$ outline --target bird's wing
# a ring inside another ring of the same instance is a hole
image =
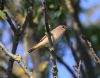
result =
[[[51,31],[51,36],[52,40],[56,40],[54,38],[54,34],[52,34],[54,31],[55,30]],[[46,35],[39,41],[41,42],[48,36]]]
[[[42,42],[47,36],[46,35],[39,41]]]
[[[52,40],[56,40],[54,38],[54,36],[51,32],[51,36]],[[47,36],[46,34],[40,41],[40,42],[44,40]]]

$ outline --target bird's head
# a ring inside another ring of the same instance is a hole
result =
[[[72,30],[72,28],[68,26],[64,25],[60,25],[57,27],[56,28],[64,31],[68,30]]]
[[[66,31],[67,30],[67,26],[63,25],[60,25],[57,27],[56,28],[62,31]]]

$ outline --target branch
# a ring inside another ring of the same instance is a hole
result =
[[[17,30],[17,27],[16,29],[17,26],[15,26],[12,20],[8,14],[9,13],[5,12],[7,18],[7,22],[10,24],[11,28],[15,34]]]
[[[4,12],[7,18],[7,22],[9,23],[11,28],[14,33],[15,40],[14,41],[12,50],[12,54],[15,54],[16,52],[16,51],[18,44],[20,35],[19,34],[20,30],[17,30],[16,26],[17,27],[16,25],[15,27],[15,25],[10,17],[7,12],[4,11]],[[12,75],[12,70],[14,61],[14,57],[13,57],[9,59],[9,61],[7,73],[9,78],[13,78],[12,77],[11,73]],[[4,3],[2,6],[4,7]],[[4,8],[2,9],[4,10]],[[3,0],[3,1],[4,1],[5,0]],[[6,52],[6,49],[5,50]],[[11,54],[11,56],[12,56],[12,55]],[[13,58],[13,59],[12,60],[12,58]]]
[[[67,35],[66,39],[69,40],[67,42],[69,47],[71,48],[74,59],[78,65],[78,62],[80,58],[77,54],[77,49],[73,47],[73,45],[71,41],[70,42],[70,38],[71,34],[69,33],[65,34]],[[87,74],[86,76],[85,72],[83,68],[85,67],[81,67],[82,77],[85,78],[86,78]],[[68,38],[67,39],[67,37],[68,37]]]
[[[73,76],[75,78],[77,78],[75,74],[74,73],[70,68],[60,57],[56,55],[57,60],[66,67],[67,71],[68,69],[69,71]]]
[[[26,21],[28,21],[31,14],[30,13],[29,11],[27,14],[27,15],[23,28],[21,30],[21,25],[19,29],[18,26],[15,26],[18,24],[14,24],[12,20],[6,11],[5,13],[7,17],[7,21],[10,25],[12,30],[13,30],[14,34],[14,40],[12,50],[12,54],[15,55],[16,54],[16,50],[18,45],[19,40],[25,29],[28,22]],[[15,62],[14,58],[10,58],[9,61],[8,68],[7,73],[8,71],[8,77],[11,78],[12,78],[12,74],[11,76],[14,60]],[[19,61],[20,66],[23,68],[24,68],[24,65],[22,65],[23,63]],[[4,6],[4,5],[3,4],[3,6]]]
[[[87,75],[91,78],[96,78],[96,76],[93,70],[91,69],[93,69],[93,65],[92,64],[91,59],[88,52],[89,52],[89,48],[87,48],[86,44],[81,35],[82,35],[79,28],[81,25],[81,24],[78,18],[78,12],[76,11],[77,9],[78,8],[74,6],[74,8],[72,4],[73,2],[70,0],[64,0],[64,3],[67,9],[68,10],[70,15],[71,15],[73,22],[73,29],[75,33],[75,35],[80,46],[80,51],[81,49],[80,55],[81,53],[82,58],[84,61],[86,67],[87,73]],[[70,9],[69,7],[70,5]],[[67,4],[65,4],[65,3],[66,3]],[[71,12],[71,10],[72,10],[72,11]]]
[[[25,21],[22,27],[22,32],[20,33],[23,33],[27,26],[29,21],[30,21],[30,18],[32,18],[32,13],[33,7],[32,6],[32,2],[30,0],[30,7],[29,5],[28,9]]]
[[[5,13],[7,17],[7,21],[10,25],[12,30],[13,30],[14,34],[14,40],[12,50],[12,54],[16,54],[16,50],[19,42],[19,40],[25,29],[27,25],[29,19],[32,14],[32,12],[28,11],[26,18],[26,19],[23,25],[24,25],[22,29],[20,25],[19,29],[17,25],[16,27],[17,24],[14,24],[12,20],[6,11]],[[8,71],[8,77],[11,78],[12,77],[11,73],[13,68],[13,64],[15,60],[11,58],[9,60],[8,68],[7,73]],[[31,13],[31,14],[30,15],[30,13]]]
[[[5,46],[0,42],[0,52],[3,52],[8,56],[16,60],[18,59],[16,59],[18,56],[14,55],[8,51],[7,50]],[[19,58],[20,58],[21,57],[19,57]]]
[[[16,54],[16,52],[19,40],[20,36],[16,35],[15,34],[14,38],[12,50],[12,52],[11,50],[12,54]],[[8,77],[12,78],[12,75],[11,75],[13,67],[13,64],[15,60],[11,58],[9,60],[7,74],[8,72]]]
[[[44,8],[45,21],[45,25],[48,39],[50,46],[50,48],[49,48],[52,62],[52,70],[53,78],[58,78],[58,74],[57,76],[58,71],[56,63],[56,58],[53,44],[51,37],[52,36],[50,30],[50,28],[48,22],[47,12],[47,8],[46,1],[44,0],[42,0],[43,10]]]
[[[78,66],[74,66],[75,71],[78,73],[78,77],[76,78],[80,78],[81,69],[82,61],[80,59]]]
[[[22,59],[21,56],[12,54],[12,53],[8,51],[4,45],[0,42],[0,52],[6,53],[4,54],[11,58],[18,63],[25,72],[30,78],[33,78],[32,72],[30,72],[30,71],[24,64],[21,60]]]
[[[87,43],[90,49],[90,53],[91,51],[90,55],[94,60],[95,62],[100,64],[100,59],[96,54],[94,50],[90,41],[88,40],[86,40]]]
[[[78,78],[80,78],[81,66],[82,64],[81,59],[78,66]]]
[[[3,10],[4,10],[4,4],[5,0],[0,0],[0,9]]]

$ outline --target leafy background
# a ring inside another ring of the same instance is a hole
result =
[[[45,29],[44,18],[42,9],[42,5],[41,0],[32,0],[34,1],[32,5],[33,7],[33,15],[31,19],[31,24],[27,27],[28,31],[28,35],[27,38],[26,36],[27,34],[21,37],[17,49],[17,54],[21,55],[24,59],[25,57],[24,61],[26,61],[26,66],[27,64],[28,68],[32,70],[34,67],[35,69],[35,65],[38,65],[36,70],[40,71],[39,72],[39,77],[36,78],[52,78],[51,67],[51,63],[48,51],[44,48],[40,49],[37,56],[37,53],[34,58],[30,57],[28,54],[26,58],[24,52],[28,50],[32,45],[37,43],[45,33]],[[74,0],[73,3],[78,5],[76,8],[78,17],[81,24],[80,29],[81,27],[81,32],[87,39],[91,41],[93,47],[98,57],[99,56],[100,56],[100,14],[100,1],[98,0]],[[49,24],[51,25],[51,29],[55,28],[57,25],[62,24],[68,24],[70,27],[73,23],[71,17],[68,12],[64,4],[64,0],[48,0],[47,3],[48,14]],[[27,13],[28,6],[30,6],[30,5],[28,0],[7,0],[5,6],[5,11],[7,11],[11,17],[17,24],[19,26],[20,26],[24,23],[25,17],[25,16]],[[67,39],[66,41],[67,34],[65,34],[62,39],[59,43],[55,45],[56,53],[68,66],[75,74],[77,77],[77,73],[74,69],[73,66],[77,64],[74,58],[73,53],[69,45],[69,43]],[[6,20],[7,19],[5,15],[1,10],[0,13],[0,41],[5,44],[5,45],[10,52],[12,48],[13,36],[14,34],[11,29],[10,26]],[[7,57],[2,53],[1,52],[0,59],[0,78],[6,78],[6,72],[8,65],[8,57]],[[58,73],[58,77],[61,78],[73,78],[72,74],[68,71],[64,65],[58,61],[57,60]],[[27,78],[23,71],[18,65],[19,64],[14,63],[13,72],[14,78]],[[78,49],[79,50],[76,50],[80,52],[77,40],[73,31],[69,31],[71,37],[70,40],[73,44],[74,47]],[[96,78],[100,78],[100,65],[93,62],[92,61],[93,67],[92,71],[93,70],[96,76],[94,77]],[[34,62],[35,60],[39,62]],[[77,55],[79,54],[77,53],[76,53]],[[26,40],[24,39],[26,38]],[[81,77],[83,78],[83,76]],[[34,64],[35,63],[37,64]],[[83,66],[84,68],[84,65]]]

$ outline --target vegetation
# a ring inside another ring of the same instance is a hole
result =
[[[81,4],[83,0],[0,0],[0,78],[48,78],[52,76],[54,78],[70,78],[64,76],[65,73],[63,69],[62,70],[63,74],[59,75],[59,67],[64,66],[69,73],[66,73],[68,75],[70,72],[71,78],[99,78],[100,76],[100,57],[99,59],[100,51],[100,36],[99,38],[100,33],[99,20],[96,20],[95,23],[92,23],[89,18],[90,18],[95,11],[98,11],[100,4],[98,6],[98,4],[94,6],[87,9],[82,8],[82,4]],[[54,42],[52,40],[52,34],[50,31],[60,25],[66,25],[67,29],[62,38],[55,46]],[[48,38],[49,42],[49,46],[46,46],[42,48],[34,50],[34,52],[28,54],[28,50],[37,44],[45,34]],[[85,23],[81,21],[82,17],[80,18],[79,18],[83,12],[88,17],[85,19]],[[68,60],[67,57],[72,55],[73,57],[70,57],[68,62],[65,60]],[[74,61],[72,64],[74,65],[70,67],[69,63],[71,62]],[[88,0],[87,0],[83,2],[88,2],[88,3],[92,1]],[[62,65],[58,66],[59,62]],[[68,55],[69,52],[71,55]],[[74,58],[73,60],[71,59]]]

